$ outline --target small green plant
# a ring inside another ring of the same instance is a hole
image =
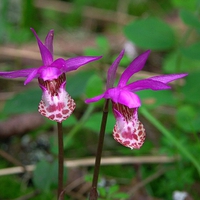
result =
[[[129,195],[127,193],[123,192],[121,192],[119,191],[120,187],[116,184],[114,185],[113,185],[106,187],[99,187],[98,192],[99,190],[99,200],[125,200],[129,198]]]

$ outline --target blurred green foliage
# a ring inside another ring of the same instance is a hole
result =
[[[192,154],[196,161],[200,165],[198,157],[200,149],[200,98],[199,94],[200,88],[200,42],[200,22],[199,18],[200,0],[194,0],[185,1],[179,0],[146,0],[140,1],[135,0],[131,1],[123,1],[127,8],[127,14],[136,18],[121,28],[125,38],[135,44],[138,49],[142,50],[151,49],[153,53],[163,58],[156,65],[160,66],[159,73],[189,73],[183,82],[176,82],[172,90],[162,91],[142,91],[138,92],[144,107],[167,129],[186,151]],[[66,88],[69,93],[77,101],[77,108],[73,116],[63,123],[66,133],[65,138],[66,142],[66,157],[71,156],[84,157],[95,154],[88,151],[96,147],[96,142],[100,125],[103,101],[97,102],[91,107],[84,104],[83,99],[101,94],[105,87],[106,71],[104,65],[111,64],[116,55],[116,49],[113,54],[112,47],[102,31],[96,38],[96,47],[85,47],[84,55],[103,55],[103,59],[91,66],[90,70],[77,71],[75,74],[67,76],[67,83]],[[109,11],[119,10],[120,0],[106,1],[83,0],[65,1],[73,3],[73,12],[65,14],[48,8],[40,9],[36,7],[33,0],[27,1],[13,1],[1,0],[0,5],[0,41],[2,45],[8,43],[22,44],[33,39],[29,27],[33,27],[42,32],[52,28],[64,31],[77,30],[82,24],[84,19],[83,12],[84,6],[91,6]],[[196,168],[179,150],[174,143],[159,132],[153,142],[148,137],[143,147],[139,150],[130,150],[116,143],[111,136],[115,120],[111,112],[109,112],[107,127],[106,131],[105,150],[113,155],[136,156],[165,154],[170,156],[179,155],[180,159],[177,163],[165,164],[159,164],[168,169],[165,173],[151,182],[145,185],[148,195],[171,200],[174,190],[184,190],[193,195],[194,199],[198,199],[199,191],[193,188],[193,184],[199,184],[199,176]],[[21,183],[18,177],[8,176],[0,177],[1,190],[0,199],[7,199],[19,197],[36,189],[45,191],[33,199],[51,199],[54,194],[50,189],[55,189],[56,181],[50,176],[45,176],[44,173],[56,174],[57,164],[50,165],[42,160],[38,164],[33,175],[34,186],[28,187],[25,183]],[[33,88],[18,93],[6,102],[1,114],[2,119],[14,114],[36,111],[42,94],[40,88]],[[131,178],[126,182],[127,186],[136,175],[131,164],[125,167],[121,166],[102,167],[101,174],[113,179],[120,177]],[[101,199],[127,199],[126,194],[120,192],[120,184],[117,183],[108,187],[100,187]],[[144,179],[153,175],[158,169],[158,165],[140,165],[140,176]],[[56,136],[51,136],[50,140],[51,146],[50,150],[53,155],[57,155]],[[48,120],[42,131],[50,130],[54,123]],[[176,18],[183,28],[179,30],[173,22]],[[121,62],[121,66],[127,66],[131,59],[125,59]],[[118,29],[113,25],[107,25],[109,32],[113,26],[112,35]],[[7,167],[6,162],[1,162],[1,168]],[[40,135],[42,130],[38,130],[35,135]],[[147,122],[148,126],[153,127],[153,123]],[[141,121],[145,120],[141,114]]]
[[[41,161],[37,163],[36,169],[34,170],[33,177],[33,182],[35,187],[40,191],[47,193],[49,193],[52,188],[56,189],[58,184],[58,178],[57,180],[58,174],[58,162],[56,158],[53,162],[48,162],[44,160],[41,160]],[[67,177],[67,173],[66,168],[64,168],[65,172],[64,173],[64,181],[66,181]]]
[[[175,47],[175,37],[173,31],[169,25],[163,21],[157,18],[155,18],[149,17],[151,18],[143,19],[135,20],[135,21],[129,24],[124,28],[125,36],[130,40],[136,44],[138,46],[145,49],[158,50],[167,50],[173,48],[174,45]]]

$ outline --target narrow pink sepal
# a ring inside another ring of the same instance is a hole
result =
[[[104,94],[100,94],[102,95],[99,95],[95,97],[86,99],[85,102],[85,103],[89,104],[87,103],[92,103],[98,101],[104,97]]]
[[[164,83],[168,83],[175,80],[182,78],[188,75],[187,73],[183,73],[181,74],[174,74],[164,75],[156,76],[148,78],[148,79],[158,81]]]
[[[83,65],[84,65],[88,63],[99,59],[103,57],[101,56],[78,56],[80,57],[70,58],[69,59],[65,61],[65,67],[62,67],[62,71],[65,72],[67,72],[72,71],[77,69]]]
[[[34,34],[38,43],[38,44],[40,51],[42,59],[44,66],[48,66],[52,64],[51,63],[53,62],[53,56],[47,47],[42,43],[37,34],[33,28],[30,28],[31,30]]]
[[[45,39],[45,45],[46,47],[50,52],[53,57],[53,42],[54,34],[54,30],[50,30],[47,35]]]
[[[107,75],[107,80],[106,89],[112,88],[114,84],[116,74],[117,68],[120,62],[123,57],[125,50],[122,50],[119,55],[113,63],[108,70]]]
[[[164,90],[172,88],[165,83],[151,79],[142,79],[144,80],[139,80],[131,83],[125,86],[124,89],[130,91],[134,92],[144,90],[150,89],[153,90]]]
[[[38,76],[38,73],[37,75],[39,68],[37,68],[31,72],[28,76],[24,83],[24,85],[28,84],[31,80]]]
[[[119,81],[118,86],[121,87],[125,86],[132,75],[139,71],[143,68],[150,53],[150,50],[147,51],[140,55],[131,62],[130,64],[125,70],[122,74]]]
[[[15,78],[22,77],[26,77],[35,70],[38,68],[27,68],[29,69],[25,69],[13,71],[4,72],[0,72],[0,76],[4,77],[5,78]]]

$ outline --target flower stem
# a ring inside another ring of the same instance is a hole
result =
[[[58,195],[57,193],[58,197],[59,200],[63,200],[63,196],[62,192],[63,188],[63,179],[64,163],[64,158],[63,141],[63,136],[62,123],[57,122],[58,136]]]
[[[96,200],[98,199],[98,195],[97,188],[99,172],[101,160],[103,145],[105,133],[105,131],[107,120],[108,113],[109,99],[106,99],[105,102],[103,110],[102,120],[101,125],[99,137],[97,151],[95,163],[93,176],[92,187],[90,191],[89,200]]]
[[[150,114],[146,108],[142,107],[140,109],[141,114],[147,119],[166,137],[173,143],[182,154],[183,155],[195,166],[200,176],[200,164],[196,158],[193,155],[190,151],[188,151],[186,147],[179,142],[180,141],[164,127],[159,121]]]

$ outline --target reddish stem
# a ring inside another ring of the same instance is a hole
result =
[[[98,195],[97,188],[99,172],[101,161],[101,159],[103,147],[105,132],[105,131],[107,120],[108,113],[109,99],[106,99],[105,102],[103,110],[103,114],[102,119],[100,132],[99,137],[97,151],[95,163],[94,170],[93,178],[92,187],[90,191],[89,200],[96,200],[98,199]]]
[[[63,141],[63,136],[62,123],[57,122],[58,134],[58,193],[57,195],[59,200],[63,200],[63,194],[61,194],[63,190],[63,179],[64,163],[64,158]]]

